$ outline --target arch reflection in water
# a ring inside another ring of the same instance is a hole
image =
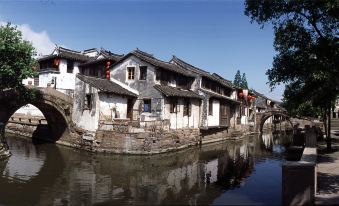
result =
[[[248,204],[265,203],[270,204],[274,202],[280,205],[281,180],[279,169],[283,160],[283,153],[267,150],[262,137],[258,136],[252,136],[242,140],[234,141],[227,141],[221,144],[206,145],[199,149],[197,148],[174,153],[150,156],[95,155],[73,149],[54,146],[60,161],[64,163],[62,167],[56,161],[54,167],[61,170],[57,175],[50,170],[50,179],[55,179],[47,184],[28,193],[40,193],[34,204],[39,205],[51,204],[56,205],[64,204],[73,205],[90,205],[97,204],[101,205],[142,204],[183,204],[187,205],[204,204]],[[50,161],[55,162],[53,155],[42,156],[41,160],[46,162]],[[17,198],[5,203],[0,197],[0,203],[19,204]],[[272,143],[274,148],[276,143],[289,143],[284,141],[276,141],[274,136]],[[13,193],[18,192],[17,185],[10,187]],[[6,181],[8,177],[2,176],[1,181]],[[44,145],[37,148],[37,152],[43,149]],[[284,136],[276,137],[280,139],[288,138]],[[24,184],[30,185],[30,181]]]

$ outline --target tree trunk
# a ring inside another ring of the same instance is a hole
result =
[[[327,143],[327,150],[330,151],[331,149],[331,104],[329,104],[329,107],[327,113],[328,122],[327,127],[326,141]]]
[[[326,108],[323,114],[323,115],[322,119],[323,117],[322,121],[323,119],[324,129],[325,131],[324,132],[327,138],[327,129],[328,131],[327,124],[327,111]]]

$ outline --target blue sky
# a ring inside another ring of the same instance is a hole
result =
[[[0,1],[0,21],[5,22],[9,21],[17,25],[25,25],[34,38],[33,41],[40,41],[39,47],[43,47],[44,51],[50,51],[50,45],[56,44],[63,45],[70,49],[81,50],[94,47],[98,48],[103,47],[115,53],[125,54],[136,48],[152,53],[158,58],[167,61],[174,55],[196,66],[211,72],[215,72],[228,79],[233,81],[236,71],[245,72],[250,87],[276,100],[280,100],[283,88],[279,87],[271,93],[267,83],[266,70],[271,67],[274,54],[273,41],[273,29],[267,25],[263,30],[256,23],[250,24],[250,18],[244,15],[244,1],[228,0],[183,0],[179,1],[171,0],[102,0],[96,1],[92,0],[82,1],[33,0],[31,1]]]

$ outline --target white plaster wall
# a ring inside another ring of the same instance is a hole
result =
[[[220,114],[220,101],[218,100],[213,100],[213,115],[210,115],[208,114],[207,122],[207,126],[219,126]],[[208,109],[209,105],[208,104],[207,106],[207,111],[208,113]],[[209,104],[209,102],[207,103]]]
[[[39,74],[39,87],[47,87],[47,84],[52,82],[53,77],[57,77],[58,74],[52,73],[43,73]]]
[[[65,59],[61,59],[59,67],[59,72],[61,73],[43,73],[39,74],[39,87],[47,87],[47,84],[52,82],[52,78],[56,76],[56,89],[65,90],[74,90],[75,86],[75,77],[78,72],[79,74],[79,64],[78,62],[74,62],[74,64],[73,73],[67,73],[67,60]],[[52,88],[55,85],[51,85]]]
[[[178,108],[178,112],[176,113],[170,113],[170,104],[169,100],[167,101],[166,102],[164,112],[164,119],[169,119],[170,121],[170,129],[192,128],[199,128],[200,116],[200,112],[199,101],[201,100],[191,99],[191,107],[192,111],[191,112],[191,116],[185,116],[183,115],[184,103],[184,99],[180,98],[179,97],[177,106]]]
[[[99,118],[100,110],[100,102],[98,93],[97,89],[96,89],[92,87],[90,89],[89,85],[82,82],[78,79],[76,79],[75,90],[75,96],[74,100],[72,118],[75,124],[80,127],[86,130],[92,131],[96,131],[98,127]],[[79,107],[79,101],[85,101],[83,97],[89,93],[93,94],[94,102],[91,110],[85,109]],[[84,83],[86,85],[86,89],[82,91],[82,87]]]
[[[57,89],[69,89],[74,90],[75,86],[75,75],[80,72],[78,67],[79,63],[75,62],[74,63],[73,73],[67,73],[67,60],[63,59],[62,59],[60,64],[59,67],[60,74],[58,74],[57,79],[57,86],[56,84]]]
[[[27,83],[31,82],[31,85],[34,85],[34,78],[29,78],[22,80],[22,83],[25,85],[30,85]]]
[[[183,124],[182,126],[183,128],[188,127],[193,128],[197,128],[199,127],[200,117],[200,111],[199,102],[200,100],[195,99],[191,99],[191,116],[183,116]],[[183,109],[183,105],[181,105],[182,107],[182,111]]]
[[[112,115],[113,119],[115,117],[115,113],[113,110],[114,107],[115,109],[120,116],[117,118],[127,118],[127,98],[111,94],[99,93],[100,105],[100,115],[108,116]]]
[[[32,116],[37,116],[42,117],[44,116],[42,112],[36,107],[30,104],[27,104],[16,111],[15,114],[25,115]]]
[[[154,83],[155,81],[155,67],[145,62],[140,60],[134,56],[130,56],[130,57],[126,59],[122,62],[113,67],[110,71],[111,77],[119,81],[124,83],[129,86],[135,82],[140,80],[139,79],[140,73],[139,66],[147,66],[147,78],[148,80],[151,76]],[[128,80],[127,75],[127,67],[135,67],[135,76],[134,80]]]

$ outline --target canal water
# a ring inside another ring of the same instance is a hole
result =
[[[33,144],[31,140],[7,135],[7,139],[12,155],[8,160],[0,162],[0,205],[124,205],[223,205],[227,204],[254,205],[258,204],[271,205],[281,205],[281,183],[282,179],[281,168],[286,156],[285,149],[291,142],[291,136],[284,134],[267,134],[260,136],[249,136],[243,139],[223,142],[218,144],[212,144],[168,154],[149,156],[133,156],[94,154],[52,144]]]

